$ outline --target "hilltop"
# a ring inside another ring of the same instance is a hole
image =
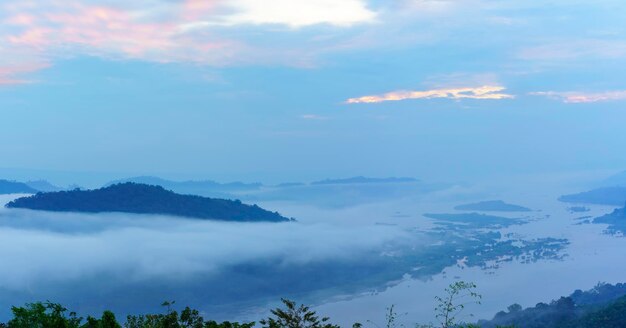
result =
[[[204,219],[249,222],[254,221],[281,222],[291,220],[275,212],[271,212],[254,205],[244,204],[237,200],[216,199],[198,196],[177,194],[160,186],[142,184],[127,182],[93,190],[79,190],[39,193],[33,196],[20,198],[8,203],[5,207],[62,212],[85,212],[89,213],[112,212],[118,212],[140,214],[159,214]]]

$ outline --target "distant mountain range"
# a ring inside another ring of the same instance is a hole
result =
[[[33,181],[29,181],[25,182],[25,184],[34,189],[41,192],[47,192],[60,191],[66,189],[61,187],[54,185],[49,182],[45,180],[35,180]]]
[[[155,185],[161,186],[165,188],[174,190],[191,189],[219,190],[223,191],[244,190],[252,190],[260,188],[263,184],[259,183],[245,183],[241,182],[221,183],[210,180],[198,180],[178,181],[174,181],[152,176],[138,176],[109,182],[106,186],[127,182],[131,182],[140,184]]]
[[[382,178],[371,178],[360,176],[342,179],[329,179],[318,181],[310,183],[313,185],[340,184],[353,184],[376,183],[399,183],[418,182],[418,180],[413,178],[402,177],[398,178],[396,177]]]
[[[13,181],[4,180],[0,180],[0,194],[29,194],[36,193],[39,191],[24,183]]]
[[[471,211],[491,211],[514,212],[526,212],[531,211],[530,209],[522,206],[505,203],[504,201],[500,200],[493,200],[491,201],[484,201],[456,206],[454,209],[456,210]]]
[[[28,197],[19,198],[7,204],[6,207],[11,208],[65,212],[85,212],[89,213],[112,212],[117,212],[141,214],[159,214],[204,219],[249,222],[255,221],[278,222],[291,221],[276,212],[271,212],[254,205],[244,204],[237,200],[216,199],[198,196],[178,194],[159,186],[125,182],[94,190],[77,190],[41,193]]]

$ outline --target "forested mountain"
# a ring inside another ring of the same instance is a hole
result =
[[[510,305],[506,311],[498,312],[492,320],[479,322],[479,327],[490,328],[507,326],[512,327],[537,328],[583,328],[606,327],[626,327],[626,284],[620,284],[615,285],[605,284],[599,284],[594,288],[588,291],[577,290],[568,297],[562,297],[549,303],[539,303],[535,306],[524,309],[518,304]]]
[[[87,212],[91,213],[106,212],[120,212],[142,214],[161,214],[195,218],[234,221],[261,221],[278,222],[290,220],[275,212],[271,212],[254,205],[244,204],[237,200],[229,200],[177,194],[162,187],[128,182],[93,190],[79,190],[39,193],[34,196],[19,198],[5,205],[10,208],[67,212]]]

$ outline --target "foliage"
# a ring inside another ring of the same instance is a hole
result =
[[[73,312],[67,313],[68,310],[59,304],[48,302],[43,303],[38,302],[36,303],[30,303],[23,307],[12,307],[12,311],[14,318],[8,322],[7,327],[10,328],[79,328],[82,318],[77,317],[76,313]]]
[[[504,325],[534,328],[544,327],[561,328],[622,327],[626,326],[626,284],[619,284],[613,285],[600,283],[588,291],[577,290],[568,297],[562,297],[549,303],[539,303],[535,306],[522,310],[520,305],[514,304],[508,307],[508,311],[499,311],[492,320],[478,322],[484,328],[498,327]]]
[[[518,304],[512,304],[504,311],[499,312],[492,321],[481,321],[477,324],[464,323],[459,319],[467,304],[480,304],[481,297],[476,291],[476,284],[460,281],[447,287],[443,296],[437,298],[436,317],[439,321],[438,325],[417,325],[416,328],[491,328],[539,327],[554,328],[585,328],[604,327],[609,328],[626,327],[626,285],[622,284],[615,285],[599,284],[592,290],[584,292],[578,290],[569,297],[563,297],[548,304],[540,303],[531,308],[524,309]],[[218,322],[204,319],[198,310],[186,307],[179,312],[173,308],[175,301],[162,303],[166,309],[164,313],[129,316],[122,326],[111,311],[104,311],[100,318],[88,316],[85,320],[59,304],[50,302],[29,303],[22,307],[12,307],[13,318],[5,324],[0,323],[0,328],[184,328],[253,328],[256,323]],[[282,299],[283,308],[273,309],[269,318],[260,321],[263,328],[340,328],[330,323],[327,317],[320,318],[309,306],[301,305],[286,299]],[[386,311],[384,328],[394,328],[403,327],[398,320],[399,316],[392,304]],[[351,328],[364,328],[360,323],[355,323]],[[379,326],[368,320],[368,322],[379,328]]]
[[[252,328],[255,324],[254,322],[241,324],[228,322],[218,323],[214,321],[205,321],[197,310],[186,307],[179,313],[171,308],[175,303],[175,301],[161,303],[167,310],[165,314],[153,314],[133,316],[128,316],[127,321],[124,326],[126,328]]]
[[[272,316],[260,321],[264,328],[339,328],[339,326],[328,323],[329,319],[330,318],[324,317],[320,319],[317,315],[315,311],[310,310],[310,307],[303,305],[298,306],[295,302],[285,299],[280,299],[285,307],[284,309],[278,308],[271,310]]]

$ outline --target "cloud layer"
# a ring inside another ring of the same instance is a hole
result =
[[[229,34],[233,29],[259,25],[277,26],[289,29],[318,25],[345,27],[374,21],[376,13],[368,8],[363,0],[330,1],[326,0],[302,1],[278,0],[270,3],[251,0],[224,1],[220,0],[205,1],[199,0],[172,1],[152,0],[126,2],[110,0],[89,2],[71,0],[67,1],[24,1],[0,4],[0,48],[4,52],[0,57],[0,84],[15,84],[20,82],[19,71],[3,72],[1,67],[12,66],[46,67],[48,63],[80,55],[95,56],[117,59],[135,59],[161,63],[180,62],[222,66],[231,64],[269,60],[270,55],[262,55],[248,44],[246,40]]]
[[[366,103],[377,103],[389,101],[397,101],[411,99],[427,99],[438,98],[461,99],[510,99],[515,97],[512,95],[501,92],[506,88],[499,86],[491,86],[487,85],[485,86],[477,87],[436,89],[421,91],[396,91],[387,93],[380,95],[372,95],[355,98],[350,98],[345,102],[349,104]]]

